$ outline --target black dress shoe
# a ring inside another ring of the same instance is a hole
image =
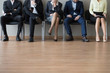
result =
[[[74,40],[72,36],[71,38],[69,35],[68,39],[65,40],[68,41],[73,41]]]
[[[33,38],[31,38],[30,37],[29,42],[34,42]]]
[[[50,35],[52,34],[48,32],[49,36]]]
[[[55,42],[59,41],[57,40],[59,39],[54,39]]]
[[[82,41],[85,42],[89,42],[89,40],[85,37],[83,37]]]
[[[8,36],[4,36],[3,42],[4,41],[9,41],[9,40]]]
[[[18,35],[16,38],[16,41],[21,41],[21,39]]]

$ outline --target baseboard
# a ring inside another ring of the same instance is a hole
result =
[[[81,39],[83,37],[79,36],[74,36],[75,39]],[[95,39],[95,36],[88,36],[87,38],[91,39]],[[41,36],[36,36],[33,38],[37,38],[41,39],[43,37]],[[45,38],[52,38],[54,36],[45,36]],[[8,36],[11,38],[16,38],[16,36]],[[61,39],[64,37],[60,36],[57,38]],[[25,38],[29,38],[29,36],[25,36]],[[110,36],[108,36],[108,40],[110,37]],[[102,36],[101,37],[102,39]],[[1,37],[0,36],[0,38],[1,38]]]

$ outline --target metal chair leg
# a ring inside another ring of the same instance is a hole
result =
[[[65,29],[64,24],[62,24],[63,30],[63,41],[65,41],[65,37],[66,37],[65,33]]]
[[[25,26],[23,24],[22,33],[22,38],[24,41],[25,37]]]
[[[2,31],[3,33],[2,28],[1,26],[1,28],[1,42],[3,40],[3,36]]]
[[[106,40],[108,40],[108,33],[107,24],[107,20],[106,22]]]
[[[24,27],[23,25],[21,32],[21,34],[20,35],[22,40],[24,40],[23,37],[23,28],[24,30],[23,26]]]
[[[42,24],[42,41],[46,40],[45,39],[45,21],[43,21]]]

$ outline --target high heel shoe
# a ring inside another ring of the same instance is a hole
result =
[[[103,38],[103,42],[107,42],[107,40],[104,36]]]
[[[55,42],[59,41],[57,40],[59,39],[54,39]]]
[[[51,35],[51,33],[47,33],[50,35]]]
[[[107,40],[103,40],[103,42],[107,42]]]
[[[49,35],[52,35],[50,34],[52,33],[48,32]]]
[[[97,38],[96,36],[96,42],[100,42],[100,38]]]
[[[56,41],[58,41],[58,37],[54,37],[54,41],[58,42]]]

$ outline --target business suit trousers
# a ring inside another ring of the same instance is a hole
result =
[[[76,17],[70,18],[67,17],[64,21],[64,25],[68,35],[72,37],[73,36],[72,33],[70,25],[73,21],[74,23],[74,18]],[[86,37],[87,33],[86,27],[86,23],[83,17],[80,17],[79,20],[76,21],[81,24],[81,29],[83,38],[84,37]]]
[[[39,15],[37,14],[32,13],[31,11],[26,8],[24,8],[24,13],[25,23],[28,22],[29,22],[30,28],[30,37],[33,38],[34,36],[35,23],[36,24],[38,24],[37,20],[35,19],[39,18],[40,19]]]
[[[30,37],[33,38],[34,36],[34,34],[35,24],[37,24],[37,22],[35,18],[29,17],[30,30]],[[36,17],[37,19],[37,16]]]
[[[7,16],[2,16],[1,19],[1,23],[2,29],[4,33],[4,35],[8,36],[7,35],[6,24],[10,22],[11,22],[15,21],[19,23],[18,25],[18,29],[17,36],[19,36],[22,29],[23,23],[23,19],[21,15],[15,16],[9,15],[5,15]]]

